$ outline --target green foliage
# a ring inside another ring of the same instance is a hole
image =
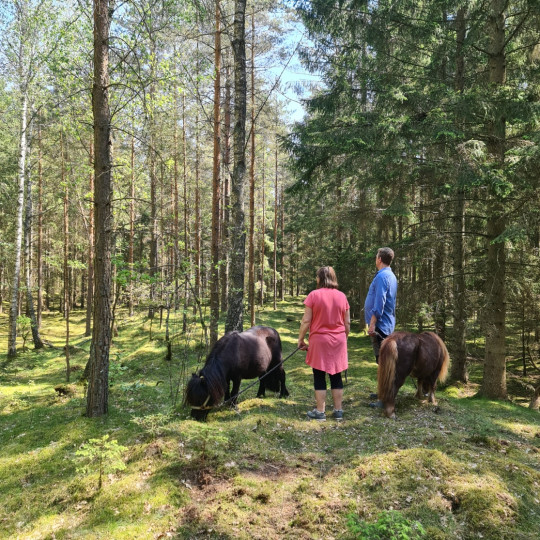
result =
[[[82,464],[77,469],[77,471],[85,474],[98,472],[98,492],[102,487],[102,478],[104,474],[113,473],[118,471],[125,470],[126,466],[122,458],[123,454],[128,448],[118,444],[117,440],[109,440],[108,434],[100,438],[91,439],[80,447],[75,453],[75,459]]]
[[[24,352],[27,348],[26,347],[26,342],[31,332],[32,328],[32,322],[30,318],[23,315],[17,316],[17,331],[18,335],[20,335],[23,340],[23,344],[22,348]]]
[[[357,515],[351,513],[348,517],[347,526],[352,535],[352,538],[364,540],[421,540],[427,538],[425,530],[418,521],[411,521],[404,516],[399,511],[383,511],[376,522],[370,523],[359,519]]]
[[[155,413],[135,418],[131,421],[143,428],[145,432],[149,435],[152,440],[159,436],[164,432],[166,427],[171,421],[171,413]]]
[[[212,424],[194,423],[189,425],[183,434],[187,446],[198,453],[198,461],[203,468],[209,459],[219,456],[229,441],[221,429]]]

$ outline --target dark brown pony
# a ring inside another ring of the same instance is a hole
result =
[[[416,398],[422,399],[427,394],[429,402],[436,405],[435,392],[437,380],[443,382],[448,374],[449,358],[447,349],[443,341],[434,332],[426,332],[419,334],[404,332],[394,332],[385,339],[381,346],[378,365],[378,396],[383,405],[386,416],[395,418],[395,400],[399,389],[409,374],[418,379]]]
[[[220,404],[223,399],[227,400],[231,399],[231,403],[235,404],[240,385],[242,379],[252,379],[263,375],[272,370],[266,377],[260,381],[257,397],[264,397],[266,388],[279,393],[281,398],[289,395],[285,385],[285,372],[281,364],[282,358],[282,350],[280,337],[277,331],[270,327],[256,326],[244,332],[229,332],[218,340],[210,352],[202,369],[197,373],[193,374],[187,385],[185,395],[185,403],[192,406],[191,416],[198,420],[205,420],[210,409]],[[232,390],[229,389],[232,381]]]

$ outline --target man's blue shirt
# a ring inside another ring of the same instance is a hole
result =
[[[366,297],[364,308],[365,318],[365,322],[369,325],[372,315],[375,315],[377,319],[376,327],[382,332],[387,335],[393,332],[395,327],[395,312],[397,292],[397,280],[390,267],[385,267],[378,271],[370,285],[368,293]]]

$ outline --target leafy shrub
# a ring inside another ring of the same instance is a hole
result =
[[[377,522],[373,523],[368,523],[362,520],[355,514],[349,514],[347,522],[347,527],[352,534],[352,538],[364,540],[421,540],[427,538],[425,530],[418,521],[411,522],[398,511],[385,511],[380,514]]]
[[[228,438],[220,431],[217,431],[213,425],[209,425],[196,423],[190,426],[184,431],[184,435],[187,445],[197,452],[200,466],[204,467],[208,459],[212,457],[217,457],[224,448],[229,442]]]
[[[167,414],[161,413],[157,413],[155,414],[150,414],[145,416],[133,418],[132,422],[140,426],[149,435],[152,440],[159,436],[164,432],[165,428],[171,420],[171,416],[168,412]]]
[[[96,468],[99,476],[98,485],[98,491],[101,491],[103,474],[110,473],[125,469],[126,465],[122,459],[122,455],[127,449],[126,447],[119,445],[116,440],[109,441],[109,435],[105,435],[99,439],[91,439],[80,447],[75,453],[75,458],[83,464],[77,470],[82,473],[94,472]]]

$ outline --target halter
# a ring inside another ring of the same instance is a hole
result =
[[[208,395],[204,403],[200,406],[191,406],[191,409],[200,410],[207,410],[212,409],[212,406],[208,406],[208,403],[210,399],[210,395]]]

